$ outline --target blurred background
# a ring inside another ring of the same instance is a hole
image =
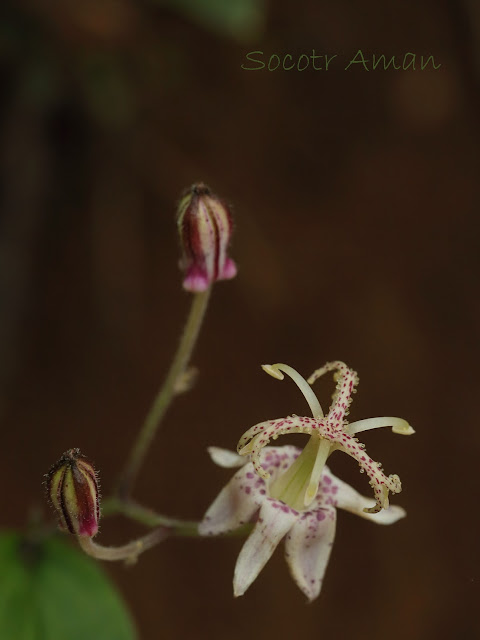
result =
[[[234,601],[230,582],[242,539],[170,540],[127,569],[119,565],[105,567],[133,611],[141,638],[287,638],[321,634],[322,638],[427,639],[477,637],[480,584],[478,541],[478,408],[479,270],[478,231],[480,14],[477,2],[312,0],[263,2],[252,0],[82,0],[4,0],[0,13],[1,136],[0,303],[0,414],[3,437],[0,458],[8,489],[2,502],[1,526],[22,528],[34,507],[45,509],[41,477],[66,448],[80,447],[100,468],[104,495],[111,489],[172,357],[191,297],[182,290],[174,212],[181,191],[200,179],[233,205],[236,227],[232,252],[240,271],[235,280],[217,285],[194,361],[201,373],[194,389],[173,404],[139,478],[134,497],[166,515],[199,519],[231,473],[212,465],[205,448],[213,444],[234,449],[241,433],[259,421],[305,411],[305,403],[292,382],[279,383],[261,373],[260,363],[283,361],[307,375],[329,359],[342,359],[359,372],[361,382],[351,410],[351,420],[390,414],[408,419],[418,431],[412,438],[394,437],[387,429],[365,435],[369,453],[402,479],[404,491],[392,501],[407,508],[408,518],[385,529],[346,513],[339,513],[336,539],[321,597],[310,606],[291,580],[280,549],[245,596]],[[329,71],[244,71],[245,54],[317,54],[339,54]],[[439,71],[343,69],[359,49],[370,56],[434,55]],[[330,460],[332,470],[368,496],[369,486],[350,457],[337,455]],[[99,541],[119,544],[142,531],[138,526],[118,518],[104,523]],[[328,378],[317,385],[320,396],[327,405],[333,385]]]

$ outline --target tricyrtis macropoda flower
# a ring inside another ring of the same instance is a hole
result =
[[[222,201],[203,183],[193,185],[184,196],[179,204],[177,221],[183,254],[181,266],[185,272],[183,287],[187,290],[193,292],[205,291],[210,285],[219,280],[231,279],[237,274],[236,266],[232,259],[228,257],[227,252],[232,232],[232,218],[228,206]]]
[[[58,515],[60,528],[78,536],[92,537],[97,533],[100,514],[98,479],[93,465],[81,454],[79,448],[67,450],[52,467],[46,476],[46,486],[50,500]]]
[[[394,433],[408,435],[414,433],[412,427],[403,419],[391,417],[372,418],[349,423],[345,420],[358,380],[357,374],[341,361],[334,361],[327,364],[313,373],[307,381],[294,369],[285,364],[266,365],[262,367],[267,373],[281,380],[285,373],[295,381],[304,395],[311,409],[313,417],[291,416],[259,423],[246,431],[239,441],[237,450],[240,455],[251,454],[251,459],[258,474],[268,479],[268,472],[260,465],[259,452],[271,440],[285,434],[298,433],[310,434],[310,439],[295,465],[279,478],[271,488],[273,495],[299,509],[307,508],[316,495],[323,467],[329,455],[336,450],[342,451],[357,460],[362,471],[366,473],[374,492],[376,504],[367,511],[374,513],[388,507],[388,494],[401,492],[401,484],[398,475],[386,476],[382,470],[381,464],[372,460],[365,451],[365,445],[359,442],[355,435],[360,432],[381,427],[391,426]],[[320,404],[310,385],[327,372],[335,372],[336,388],[329,411],[325,416]]]
[[[282,539],[285,538],[285,553],[291,574],[297,585],[311,601],[319,595],[334,539],[336,523],[336,508],[344,509],[378,524],[392,524],[406,515],[402,507],[394,506],[375,514],[365,512],[364,507],[373,501],[360,495],[351,487],[333,475],[327,467],[323,468],[318,490],[308,509],[298,510],[271,496],[270,485],[293,466],[300,456],[301,450],[293,446],[286,445],[281,447],[265,447],[259,454],[262,466],[269,474],[268,480],[258,476],[252,463],[230,451],[213,447],[209,448],[210,455],[216,464],[225,467],[242,466],[223,489],[209,508],[199,527],[200,534],[207,536],[226,534],[251,521],[257,522],[252,532],[244,544],[236,563],[233,585],[235,596],[242,596],[259,574]]]
[[[224,533],[256,518],[256,526],[243,547],[237,561],[234,578],[234,595],[242,595],[255,579],[282,538],[286,537],[286,554],[292,575],[300,588],[311,600],[319,594],[335,533],[335,507],[343,508],[380,524],[391,524],[406,515],[400,507],[388,507],[388,492],[397,493],[402,489],[398,476],[386,476],[379,465],[369,457],[355,436],[358,432],[389,425],[395,433],[407,435],[415,433],[405,420],[397,418],[373,418],[348,424],[345,419],[354,389],[358,381],[357,374],[339,361],[325,364],[306,381],[292,368],[282,364],[263,366],[266,372],[281,380],[285,372],[296,382],[308,401],[313,417],[293,416],[257,424],[243,435],[238,446],[240,456],[211,447],[210,452],[215,462],[223,466],[243,466],[221,492],[207,512],[199,528],[201,535],[213,535]],[[344,451],[357,460],[362,470],[366,472],[374,491],[375,501],[369,501],[333,475],[324,464],[334,449]],[[328,414],[324,415],[320,404],[310,387],[317,378],[329,371],[334,371],[337,385]],[[303,452],[294,447],[268,447],[269,440],[288,433],[305,433],[311,436]],[[248,454],[251,460],[246,464],[241,461]]]

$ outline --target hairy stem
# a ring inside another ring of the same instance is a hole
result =
[[[156,397],[134,444],[118,485],[118,495],[125,497],[130,493],[140,468],[163,417],[176,393],[176,387],[187,367],[196,343],[211,293],[211,287],[204,292],[194,294],[191,309],[176,353],[166,378]]]

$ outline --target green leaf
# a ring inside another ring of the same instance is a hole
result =
[[[266,9],[264,0],[219,0],[163,0],[167,4],[192,20],[213,31],[223,35],[231,37],[241,42],[247,42],[257,37],[263,29]],[[161,4],[162,0],[157,0]]]
[[[34,543],[14,533],[0,534],[0,638],[7,640],[133,640],[136,636],[133,624],[123,602],[98,565],[82,553],[54,538]]]

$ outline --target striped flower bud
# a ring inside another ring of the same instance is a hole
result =
[[[81,454],[79,449],[70,449],[54,464],[46,476],[46,484],[50,500],[58,515],[60,528],[76,535],[92,537],[97,533],[100,514],[98,479],[93,465]]]
[[[182,285],[187,291],[196,292],[205,291],[210,285],[218,280],[232,279],[237,273],[236,264],[226,255],[232,232],[232,219],[229,209],[203,182],[193,185],[184,196],[179,204],[177,221],[183,253],[181,267],[186,274]]]

